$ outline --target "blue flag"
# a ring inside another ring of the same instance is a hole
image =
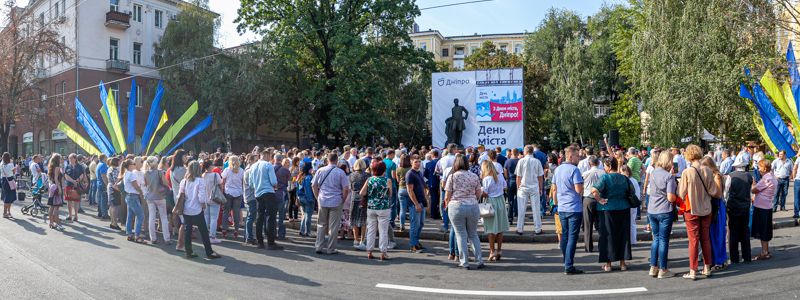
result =
[[[112,144],[108,140],[100,129],[99,127],[77,97],[76,96],[75,101],[77,122],[82,125],[91,139],[103,154],[110,156],[114,153]]]
[[[165,155],[169,155],[181,145],[190,139],[210,126],[212,122],[212,116],[210,115],[202,121],[183,138],[170,149],[166,153]]]
[[[129,144],[128,149],[133,149],[133,145],[135,142],[135,118],[137,99],[137,87],[135,77],[132,81],[130,96],[128,100],[127,131],[127,138],[126,143]]]
[[[140,153],[145,153],[148,144],[154,134],[162,114],[162,109],[160,104],[163,94],[163,90],[162,83],[163,82],[159,81],[156,93],[151,105],[149,114],[145,128],[142,137],[141,142]]]

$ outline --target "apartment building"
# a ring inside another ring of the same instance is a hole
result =
[[[113,82],[105,86],[122,107],[127,107],[133,78],[137,81],[136,105],[137,133],[141,133],[145,125],[150,104],[160,77],[154,56],[155,46],[160,40],[169,22],[173,21],[185,5],[191,5],[184,1],[168,0],[31,0],[23,10],[42,25],[55,24],[63,43],[73,51],[74,59],[64,61],[49,57],[39,57],[34,78],[41,89],[38,96],[41,100],[37,107],[22,113],[10,140],[16,139],[20,155],[57,152],[61,153],[84,152],[55,127],[61,120],[83,134],[83,128],[76,122],[74,99],[78,97],[102,128],[100,111],[102,104],[98,87],[100,81]],[[126,109],[121,109],[121,118],[127,119]],[[141,143],[140,136],[136,136],[135,148]]]
[[[435,61],[446,61],[451,63],[454,68],[459,69],[464,69],[464,59],[473,53],[486,41],[490,41],[496,44],[498,48],[505,51],[520,54],[524,53],[523,52],[526,33],[477,34],[460,36],[444,36],[437,30],[429,29],[425,31],[420,31],[418,25],[415,24],[410,36],[415,47],[426,50],[433,53]]]

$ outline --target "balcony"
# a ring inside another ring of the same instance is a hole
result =
[[[454,54],[453,57],[453,59],[461,60],[465,59],[466,55],[464,54]]]
[[[124,30],[130,27],[130,20],[131,16],[130,14],[116,11],[110,11],[106,13],[106,17],[105,26],[107,27],[116,28]]]
[[[45,79],[49,77],[49,72],[47,69],[43,68],[36,68],[35,70],[35,74],[34,74],[36,79]]]
[[[110,59],[106,61],[106,68],[108,71],[122,73],[127,73],[130,69],[130,62],[125,60],[120,60]]]

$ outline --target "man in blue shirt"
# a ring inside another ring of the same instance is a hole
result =
[[[265,221],[268,221],[267,230],[268,250],[282,250],[283,248],[275,243],[277,232],[277,216],[280,204],[275,194],[275,189],[277,186],[277,179],[274,168],[270,161],[272,161],[272,150],[268,149],[261,152],[261,159],[252,166],[252,170],[249,175],[248,184],[255,192],[257,207],[256,234],[257,244],[259,249],[264,249],[264,240],[263,233]]]
[[[731,151],[727,149],[726,149],[722,151],[722,160],[720,164],[720,173],[723,175],[727,175],[732,172],[733,172],[733,159],[731,156]]]
[[[98,207],[98,217],[102,219],[109,219],[108,212],[107,214],[108,209],[107,205],[108,197],[106,190],[106,176],[108,172],[108,166],[106,163],[107,158],[105,154],[101,154],[99,157],[99,163],[96,168],[96,182],[98,191],[96,194],[96,200]]]
[[[542,168],[546,173],[554,171],[549,169],[547,162],[547,154],[541,151],[538,144],[533,144],[534,148],[533,157],[537,159],[541,164]],[[545,194],[545,187],[541,185],[540,190],[541,188],[540,194],[543,197],[540,197],[540,210],[541,216],[544,216],[547,210],[548,200],[549,195]]]
[[[384,159],[383,161],[386,166],[385,176],[390,181],[392,185],[391,206],[391,210],[390,223],[392,228],[396,227],[395,226],[395,220],[399,213],[399,206],[397,194],[398,188],[398,183],[396,173],[397,165],[394,163],[395,153],[392,149],[388,149],[384,151]],[[402,221],[401,224],[405,224]]]
[[[439,159],[439,155],[438,150],[434,150],[430,152],[431,154],[431,160],[425,165],[424,176],[426,179],[430,195],[430,197],[432,200],[430,204],[431,216],[434,219],[441,219],[441,214],[439,210],[439,200],[440,181],[439,176],[436,176],[435,172],[435,168],[438,163]]]
[[[517,215],[517,193],[516,176],[515,172],[517,165],[519,161],[519,149],[513,148],[509,157],[503,165],[504,169],[504,176],[508,184],[507,191],[507,201],[509,206],[508,209],[509,223],[512,224],[513,222],[513,217]]]
[[[583,189],[583,178],[577,166],[579,161],[577,148],[570,146],[565,149],[565,162],[556,169],[553,175],[553,193],[555,196],[554,202],[558,207],[558,212],[561,223],[563,237],[561,238],[560,247],[564,260],[565,274],[569,275],[582,274],[583,271],[575,268],[573,264],[577,241],[583,217],[582,213],[583,203],[582,199]]]

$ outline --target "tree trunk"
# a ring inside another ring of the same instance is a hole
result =
[[[6,123],[7,124],[2,124],[2,128],[0,128],[0,154],[7,152],[9,152],[10,146],[11,145],[8,145],[10,130],[10,124]]]

